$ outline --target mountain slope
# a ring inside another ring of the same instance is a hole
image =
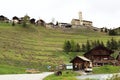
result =
[[[105,42],[105,44],[108,39],[111,39],[112,36],[109,36],[103,33],[97,32],[91,31],[93,30],[83,29],[47,29],[43,27],[37,27],[33,26],[26,28],[24,28],[20,26],[16,26],[12,27],[11,25],[0,25],[0,64],[10,65],[18,67],[17,66],[28,68],[37,68],[42,71],[45,71],[47,66],[50,65],[53,67],[55,67],[55,65],[66,63],[68,63],[72,57],[72,56],[76,55],[74,53],[68,54],[64,53],[62,49],[63,45],[65,40],[73,40],[78,43],[81,44],[86,42],[86,40],[101,40]],[[120,37],[117,36],[117,37],[114,36],[115,39],[120,39]],[[75,53],[78,54],[83,54],[81,53]]]

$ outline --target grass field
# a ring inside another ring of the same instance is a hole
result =
[[[11,26],[11,24],[6,24],[0,23],[0,64],[3,65],[13,66],[17,68],[17,67],[32,68],[36,68],[40,70],[41,71],[47,71],[47,66],[50,65],[54,68],[57,65],[65,63],[69,63],[70,59],[74,57],[73,56],[77,55],[81,55],[84,53],[70,53],[68,54],[64,53],[62,48],[65,40],[75,40],[73,41],[80,43],[78,44],[86,43],[87,40],[98,40],[98,39],[106,43],[107,40],[113,38],[118,40],[120,37],[118,36],[108,36],[107,34],[99,32],[95,32],[91,30],[87,29],[47,29],[43,27],[29,26],[31,27],[25,28],[24,28],[20,26]]]
[[[94,67],[93,69],[93,73],[96,74],[105,74],[116,73],[120,73],[120,66],[114,66],[110,65],[107,65],[99,67]]]
[[[25,73],[25,68],[18,67],[6,65],[2,64],[4,65],[0,65],[0,74],[18,74]]]
[[[63,71],[62,74],[63,75],[57,76],[54,74],[51,75],[45,78],[44,80],[78,80],[74,77],[80,75],[72,71]]]

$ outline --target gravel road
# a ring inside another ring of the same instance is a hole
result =
[[[42,79],[49,75],[54,73],[52,72],[43,72],[45,73],[35,74],[16,74],[4,75],[0,75],[0,80],[44,80]]]

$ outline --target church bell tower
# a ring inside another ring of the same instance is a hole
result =
[[[80,25],[83,25],[82,14],[81,10],[79,13],[79,19]]]

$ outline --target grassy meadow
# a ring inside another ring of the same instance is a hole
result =
[[[47,71],[47,66],[50,65],[53,67],[51,68],[55,68],[55,66],[64,63],[69,63],[70,59],[74,57],[73,56],[77,55],[81,55],[84,54],[80,52],[78,53],[71,53],[67,54],[63,52],[63,45],[65,40],[73,40],[79,44],[86,43],[87,40],[92,40],[90,41],[98,40],[103,41],[105,44],[107,40],[113,38],[118,40],[120,37],[118,36],[108,36],[107,34],[99,32],[96,32],[89,29],[47,29],[43,27],[37,26],[32,26],[25,28],[21,26],[10,26],[13,24],[5,23],[7,24],[0,23],[0,65],[5,65],[9,67],[12,66],[16,67],[18,69],[17,67],[25,68],[35,68],[40,70],[41,71]]]
[[[80,75],[72,71],[63,71],[62,74],[63,75],[57,76],[54,74],[51,75],[45,78],[44,80],[78,80],[74,77]]]
[[[107,65],[99,67],[94,67],[93,69],[93,73],[96,74],[105,74],[116,73],[120,73],[120,66],[114,66],[110,65]]]
[[[25,73],[25,68],[18,67],[6,65],[2,64],[4,65],[0,65],[0,74],[18,74]]]

